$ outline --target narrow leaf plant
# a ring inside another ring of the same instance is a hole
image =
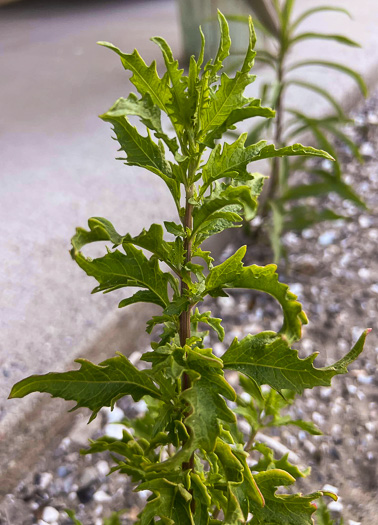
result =
[[[117,232],[108,220],[96,217],[89,219],[88,229],[78,228],[72,240],[72,257],[85,273],[98,282],[94,292],[109,292],[130,286],[140,290],[120,301],[119,308],[139,302],[153,303],[161,309],[148,323],[146,332],[156,334],[148,352],[140,358],[149,365],[140,369],[119,353],[97,365],[83,359],[76,360],[81,368],[66,372],[27,377],[12,388],[10,398],[18,398],[37,391],[77,402],[75,406],[91,409],[91,421],[103,407],[113,407],[122,396],[131,396],[134,401],[145,399],[148,409],[142,419],[125,421],[122,440],[104,436],[92,442],[85,453],[112,452],[115,463],[113,470],[129,476],[137,491],[151,491],[136,523],[150,525],[155,523],[184,525],[253,524],[310,525],[316,508],[313,502],[324,495],[336,498],[334,494],[317,491],[308,495],[282,491],[305,473],[289,462],[287,456],[277,459],[271,449],[256,440],[257,431],[266,426],[292,424],[312,433],[320,433],[313,424],[280,416],[280,409],[305,389],[330,384],[333,376],[346,373],[348,365],[361,353],[368,330],[363,333],[351,351],[342,359],[330,366],[319,368],[314,367],[315,354],[301,360],[293,347],[308,319],[295,295],[279,280],[275,265],[243,265],[246,248],[242,247],[221,264],[215,265],[210,253],[203,245],[208,238],[254,217],[265,177],[249,171],[249,164],[260,159],[287,156],[313,156],[333,160],[327,152],[297,144],[277,149],[264,141],[246,146],[245,133],[232,143],[220,143],[223,134],[243,120],[258,116],[271,119],[275,112],[261,105],[258,99],[244,97],[244,90],[256,78],[250,74],[255,58],[255,31],[249,18],[249,44],[241,69],[232,77],[220,72],[231,46],[227,20],[219,13],[221,39],[216,57],[203,65],[205,39],[198,59],[191,58],[187,77],[164,39],[152,38],[162,52],[166,70],[160,78],[154,62],[148,67],[137,51],[127,55],[111,44],[99,42],[118,55],[138,93],[118,100],[101,118],[112,125],[126,164],[147,169],[164,181],[177,208],[177,220],[152,225],[136,236]],[[283,320],[280,332],[266,331],[235,340],[220,358],[205,344],[207,328],[215,331],[221,341],[225,336],[221,321],[199,306],[207,296],[224,297],[230,289],[259,290],[273,296],[282,307]],[[100,241],[108,243],[104,256],[92,260],[81,253],[87,244]],[[240,389],[235,390],[227,380],[229,371],[240,373]],[[130,115],[138,117],[147,130],[143,134],[128,121]],[[172,130],[163,130],[160,112],[166,113]],[[251,428],[249,436],[241,431],[240,422],[244,419]]]

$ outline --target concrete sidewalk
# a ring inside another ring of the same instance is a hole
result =
[[[3,73],[0,85],[2,159],[0,205],[1,259],[0,282],[0,371],[2,378],[0,389],[0,436],[6,439],[19,434],[21,429],[27,436],[18,443],[17,456],[22,457],[22,447],[30,446],[34,428],[49,428],[53,433],[63,405],[55,401],[47,406],[53,407],[55,419],[37,420],[42,396],[37,395],[23,400],[6,401],[11,385],[29,374],[63,370],[79,355],[87,355],[89,351],[113,355],[116,350],[132,351],[138,342],[134,337],[144,328],[139,316],[149,317],[147,309],[116,310],[117,300],[126,294],[121,291],[103,296],[89,294],[94,284],[71,260],[68,253],[70,239],[76,226],[85,226],[89,216],[102,216],[111,220],[120,232],[135,234],[150,223],[174,217],[174,207],[161,180],[141,169],[126,167],[115,159],[117,145],[111,140],[110,128],[95,116],[107,109],[120,96],[126,96],[131,87],[117,57],[108,50],[96,46],[96,40],[109,40],[127,52],[136,47],[147,62],[160,55],[156,47],[148,41],[150,36],[159,34],[168,40],[176,54],[180,52],[178,20],[174,0],[159,1],[120,2],[62,3],[25,2],[1,8],[0,29],[0,66]],[[376,0],[361,0],[357,8],[352,0],[335,0],[333,4],[348,8],[354,13],[354,21],[337,14],[318,15],[318,30],[344,33],[362,43],[362,50],[315,41],[297,49],[297,59],[307,56],[310,49],[314,57],[341,61],[363,73],[369,84],[374,85],[378,68],[378,5]],[[324,87],[333,86],[334,95],[349,108],[359,98],[353,81],[341,75],[325,74],[325,69],[307,69],[308,79],[321,78]],[[301,107],[312,107],[316,112],[325,111],[321,99],[301,90],[292,100]],[[5,464],[8,453],[4,441],[0,452],[0,467]],[[314,0],[306,0],[306,7],[319,4]],[[100,350],[96,351],[96,343],[101,336]],[[107,347],[106,333],[112,342]]]

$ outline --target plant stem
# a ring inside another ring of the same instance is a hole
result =
[[[180,315],[180,343],[183,348],[186,344],[186,340],[191,336],[191,305]],[[192,211],[193,213],[193,206],[189,201],[193,195],[194,191],[194,185],[190,185],[186,192],[186,204],[184,222],[183,224],[185,231],[192,230],[193,222]],[[186,236],[184,244],[184,248],[186,252],[185,257],[185,262],[187,263],[191,261],[191,249],[192,241],[190,240],[190,236]],[[182,378],[182,391],[190,388],[191,384],[190,378],[188,374],[184,372]],[[181,465],[183,470],[194,470],[194,454],[193,452],[188,462],[185,462]],[[181,295],[183,295],[188,288],[188,285],[181,278]],[[191,506],[191,510],[194,514],[195,506],[194,500],[192,497]],[[192,169],[189,168],[189,178],[191,175],[191,170],[195,169],[191,163]]]

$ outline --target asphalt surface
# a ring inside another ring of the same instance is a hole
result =
[[[11,385],[27,375],[65,369],[77,355],[85,355],[89,344],[94,342],[114,320],[125,314],[116,310],[117,299],[124,296],[122,292],[105,295],[89,295],[95,284],[69,259],[69,241],[77,225],[85,226],[88,216],[102,216],[111,220],[120,232],[135,234],[152,222],[174,217],[174,208],[162,181],[142,169],[126,167],[115,159],[116,148],[108,125],[96,118],[120,96],[126,96],[130,87],[128,76],[113,53],[96,45],[97,40],[108,40],[129,52],[136,46],[148,63],[160,54],[148,38],[153,35],[161,35],[169,41],[175,53],[180,53],[178,14],[173,0],[156,1],[36,2],[30,0],[0,8],[0,141],[1,145],[0,230],[0,436],[8,437],[17,432],[14,426],[25,417],[36,398],[6,401]],[[335,0],[333,4],[350,8],[356,17],[354,21],[338,15],[319,16],[317,31],[343,32],[363,44],[363,51],[318,41],[298,48],[296,59],[301,59],[311,51],[324,59],[337,59],[361,71],[372,85],[375,81],[378,61],[378,6],[375,0],[361,0],[357,7],[352,0]],[[308,79],[319,79],[327,87],[331,86],[335,96],[347,106],[353,105],[359,97],[352,81],[337,74],[325,76],[324,68],[308,70]],[[326,110],[320,100],[302,91],[292,97],[296,106],[312,108],[316,113]],[[305,6],[317,5],[316,0],[310,0]],[[118,348],[110,347],[110,356]],[[257,94],[257,84],[251,94]]]

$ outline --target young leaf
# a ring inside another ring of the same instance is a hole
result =
[[[106,219],[99,217],[93,217],[88,220],[88,225],[91,231],[88,231],[80,227],[76,228],[76,233],[71,241],[72,247],[71,254],[74,259],[79,251],[80,251],[83,246],[90,243],[100,241],[109,241],[116,246],[122,243],[123,237],[117,233],[112,224]]]
[[[341,44],[347,45],[353,47],[362,47],[358,43],[342,35],[334,34],[328,34],[313,32],[306,32],[297,35],[291,39],[290,44],[294,44],[308,39],[317,39],[332,40],[337,42]]]
[[[100,284],[93,291],[93,293],[102,291],[106,293],[124,287],[135,287],[147,288],[150,293],[140,297],[145,297],[148,302],[152,302],[165,308],[169,302],[167,285],[170,278],[169,274],[164,273],[160,270],[156,259],[152,259],[148,260],[141,250],[136,249],[133,245],[124,243],[125,255],[118,250],[108,253],[104,257],[92,260],[85,258],[80,252],[75,255],[75,259],[78,264],[89,276],[93,276]],[[119,306],[123,306],[122,301]]]
[[[10,394],[9,398],[18,398],[23,397],[33,392],[49,392],[52,396],[74,401],[78,404],[73,408],[86,407],[93,411],[90,421],[94,419],[101,408],[105,406],[113,407],[117,399],[130,394],[136,402],[146,395],[153,397],[160,397],[159,391],[146,373],[135,368],[125,356],[120,354],[116,357],[108,359],[97,365],[81,358],[75,361],[81,364],[81,369],[60,373],[49,373],[45,375],[34,375],[22,380],[14,385]]]
[[[216,288],[211,287],[206,290],[210,294],[212,290],[224,287],[227,288],[242,288],[258,290],[265,292],[275,297],[282,307],[284,318],[283,325],[280,331],[287,339],[290,343],[301,338],[301,330],[302,324],[307,324],[308,321],[300,303],[296,301],[297,297],[290,291],[288,286],[278,281],[278,276],[275,265],[269,265],[262,267],[255,265],[247,267],[243,267],[235,279],[231,284],[222,283],[222,279],[217,279],[216,284]],[[215,266],[209,273],[208,280],[212,281],[211,273],[217,271]]]
[[[106,113],[100,116],[103,120],[109,122],[113,125],[116,136],[121,148],[127,154],[126,161],[126,165],[133,165],[145,168],[162,178],[167,185],[177,205],[179,205],[180,190],[179,185],[179,181],[175,180],[170,163],[166,161],[163,147],[161,143],[158,145],[153,141],[148,130],[147,136],[140,135],[135,126],[131,125],[125,116],[114,116],[110,113]]]
[[[160,517],[165,525],[173,525],[177,524],[188,525],[194,525],[192,514],[190,510],[190,502],[192,498],[191,494],[187,491],[183,485],[174,483],[163,478],[150,480],[143,483],[138,486],[137,491],[148,490],[153,492],[153,496],[148,501],[145,508],[139,515],[140,521],[140,525],[150,525],[155,522],[155,517]]]

